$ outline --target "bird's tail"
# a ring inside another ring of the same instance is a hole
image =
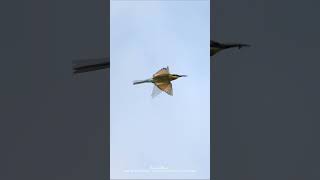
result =
[[[151,83],[152,81],[152,79],[147,79],[145,80],[137,80],[133,82],[133,86],[134,85],[145,83]]]
[[[80,73],[94,71],[102,69],[105,69],[110,67],[110,63],[108,58],[103,58],[99,59],[92,59],[80,60],[76,60],[72,62],[73,73],[75,74]]]

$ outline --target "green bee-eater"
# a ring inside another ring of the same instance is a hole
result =
[[[184,75],[170,74],[169,69],[169,67],[165,68],[163,68],[154,74],[152,78],[144,80],[136,81],[133,82],[134,85],[145,83],[152,83],[155,85],[152,93],[152,97],[154,97],[160,93],[162,91],[166,92],[167,94],[172,96],[173,94],[172,84],[171,81],[175,80],[181,77],[186,77],[186,75]]]

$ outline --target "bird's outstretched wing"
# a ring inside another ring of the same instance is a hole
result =
[[[170,72],[169,71],[169,67],[167,66],[168,67],[164,68],[161,69],[152,76],[155,77],[161,75],[169,74]]]
[[[164,83],[155,83],[156,86],[161,90],[165,92],[169,95],[173,96],[173,91],[172,84],[171,82],[168,82]]]

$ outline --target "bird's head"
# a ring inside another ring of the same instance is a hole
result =
[[[187,77],[187,75],[181,75],[175,74],[171,74],[172,80],[179,79],[177,78],[183,77]]]

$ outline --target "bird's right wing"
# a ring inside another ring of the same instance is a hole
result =
[[[169,71],[169,67],[165,68],[163,68],[161,69],[152,76],[155,77],[159,75],[163,75],[171,73]]]

